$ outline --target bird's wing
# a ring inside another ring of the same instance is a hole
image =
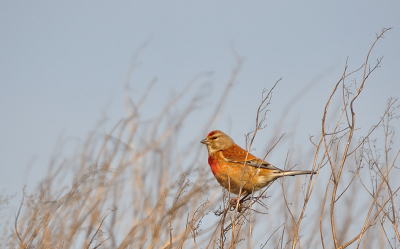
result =
[[[244,164],[245,160],[247,165],[254,167],[267,169],[283,171],[278,168],[267,162],[260,159],[256,157],[250,153],[248,153],[248,156],[246,150],[243,149],[239,146],[235,144],[226,149],[221,151],[224,158],[229,162],[237,163],[241,163]],[[247,160],[246,159],[246,155],[247,155]]]

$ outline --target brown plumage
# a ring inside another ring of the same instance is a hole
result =
[[[218,130],[216,130],[209,133],[201,142],[207,146],[209,156],[208,158],[208,162],[215,177],[220,184],[229,191],[235,194],[239,194],[244,164],[246,157],[247,151],[238,146],[229,136]],[[246,164],[244,171],[242,194],[250,194],[263,188],[276,179],[285,176],[291,176],[305,174],[312,174],[312,171],[297,170],[295,171],[284,171],[276,167],[271,164],[256,157],[248,152]]]

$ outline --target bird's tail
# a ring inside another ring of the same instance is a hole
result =
[[[281,176],[293,176],[297,175],[310,174],[317,174],[317,172],[315,171],[298,170],[297,170],[293,171],[284,171],[280,172],[281,174]]]

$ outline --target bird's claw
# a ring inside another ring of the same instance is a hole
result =
[[[238,210],[239,214],[241,212],[243,207],[242,204],[246,201],[248,200],[248,195],[245,195],[243,198],[238,201],[239,197],[234,198],[229,201],[230,208],[232,211],[236,209],[237,203],[238,205]]]

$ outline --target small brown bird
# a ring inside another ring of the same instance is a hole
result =
[[[209,133],[201,142],[207,146],[209,156],[208,161],[212,172],[219,183],[230,192],[238,195],[240,190],[242,176],[243,180],[242,194],[250,194],[265,187],[276,179],[285,176],[291,176],[305,174],[315,174],[317,172],[300,170],[292,171],[285,171],[278,168],[269,163],[258,158],[249,153],[246,158],[247,151],[236,144],[234,142],[229,136],[218,130],[216,130]],[[245,159],[246,161],[246,165],[243,173],[243,170]]]

